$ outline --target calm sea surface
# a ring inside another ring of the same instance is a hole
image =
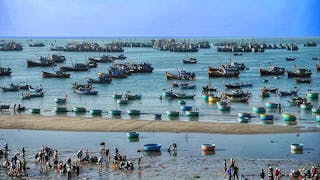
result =
[[[29,172],[31,179],[40,179],[44,178],[55,179],[63,179],[67,177],[50,171],[46,172],[34,163],[34,154],[40,150],[42,144],[58,150],[58,154],[59,160],[65,161],[68,156],[75,160],[78,149],[88,149],[91,155],[99,156],[99,143],[103,141],[106,142],[106,147],[113,153],[114,147],[118,147],[120,154],[126,155],[129,160],[133,161],[136,169],[131,172],[112,171],[112,169],[104,167],[100,174],[97,165],[84,165],[81,169],[80,180],[89,177],[92,179],[180,179],[191,179],[195,174],[205,179],[222,179],[223,175],[223,159],[227,159],[234,158],[240,170],[240,174],[249,175],[255,175],[251,179],[258,179],[258,175],[261,168],[267,169],[268,164],[282,169],[284,173],[288,173],[293,169],[305,167],[309,168],[313,165],[320,165],[319,133],[303,133],[298,136],[294,134],[243,135],[197,134],[199,133],[140,133],[140,137],[138,141],[133,142],[128,140],[126,133],[78,132],[43,131],[23,130],[10,130],[0,129],[0,142],[1,146],[7,141],[10,150],[10,157],[16,153],[21,151],[23,145],[26,149],[26,157],[30,170]],[[138,149],[142,149],[145,143],[162,143],[162,148],[160,152],[151,154],[143,152],[137,152]],[[200,147],[202,143],[216,143],[216,149],[214,153],[205,155],[201,151]],[[304,150],[302,154],[294,154],[290,152],[290,143],[304,143]],[[177,156],[172,156],[165,149],[174,142],[177,144]],[[137,158],[142,155],[142,170],[137,170]],[[0,168],[0,176],[5,177],[6,170]],[[0,161],[4,161],[3,157]]]
[[[66,107],[70,110],[76,106],[83,106],[89,109],[103,109],[103,117],[108,118],[107,111],[113,109],[119,109],[123,111],[122,119],[130,119],[126,112],[127,109],[138,109],[145,113],[137,118],[142,119],[153,119],[153,113],[163,114],[162,118],[166,119],[165,110],[181,110],[177,100],[158,99],[163,90],[169,90],[173,81],[167,81],[164,74],[167,71],[176,74],[178,69],[196,72],[196,80],[190,83],[198,86],[196,90],[184,90],[188,93],[196,95],[194,100],[186,100],[187,104],[192,106],[200,111],[199,121],[210,121],[237,122],[237,112],[244,111],[252,112],[253,106],[263,106],[267,102],[281,103],[284,112],[297,114],[300,118],[297,125],[302,125],[307,128],[313,128],[317,127],[314,114],[309,111],[300,113],[300,109],[288,103],[289,98],[273,95],[269,98],[262,99],[259,95],[259,90],[261,86],[276,87],[280,90],[284,91],[296,86],[300,87],[299,95],[304,96],[311,85],[306,84],[297,84],[293,78],[288,79],[285,75],[278,79],[272,77],[260,77],[258,69],[263,67],[267,68],[269,63],[282,66],[289,70],[293,70],[295,63],[298,67],[311,69],[313,73],[311,87],[313,91],[320,92],[320,72],[316,72],[315,65],[318,61],[313,61],[311,57],[320,56],[320,45],[316,47],[304,47],[303,43],[314,41],[320,44],[320,38],[298,39],[281,38],[277,39],[209,39],[210,43],[225,41],[245,41],[250,42],[255,41],[268,43],[298,43],[299,51],[275,50],[267,50],[263,53],[243,53],[243,56],[235,56],[231,53],[215,52],[217,47],[213,46],[209,49],[201,49],[195,53],[177,53],[157,50],[152,48],[125,48],[124,54],[128,58],[123,62],[130,62],[139,63],[144,62],[153,64],[154,70],[152,74],[134,74],[125,79],[114,79],[110,85],[94,85],[99,92],[99,96],[81,96],[74,93],[71,88],[71,83],[75,82],[84,83],[87,77],[97,77],[97,72],[106,72],[110,65],[101,63],[98,67],[87,72],[71,72],[71,79],[41,79],[41,71],[52,71],[51,67],[41,67],[27,68],[26,59],[36,60],[38,55],[47,56],[51,54],[61,54],[67,58],[67,65],[78,62],[85,62],[88,56],[98,56],[104,54],[97,52],[63,52],[49,51],[49,44],[53,43],[57,46],[63,46],[70,42],[79,42],[88,41],[102,44],[117,41],[129,41],[150,42],[151,39],[137,38],[139,39],[121,38],[117,39],[99,38],[94,39],[81,38],[39,39],[4,39],[13,40],[22,43],[24,47],[23,51],[17,52],[0,52],[0,65],[4,67],[10,67],[13,72],[11,77],[0,77],[0,84],[5,85],[11,83],[29,83],[35,86],[44,85],[45,97],[26,100],[20,100],[21,92],[0,92],[0,104],[21,104],[27,108],[42,108],[41,115],[55,115],[52,110],[57,106],[53,100],[57,97],[62,97],[67,94],[69,98]],[[207,67],[212,66],[217,67],[224,63],[229,62],[230,58],[237,62],[244,63],[249,69],[242,72],[238,78],[232,78],[224,79],[225,82],[234,82],[239,81],[253,83],[253,87],[243,89],[252,93],[248,104],[238,103],[232,103],[232,108],[230,112],[222,113],[218,111],[216,104],[209,104],[203,101],[201,95],[202,87],[209,83],[214,87],[218,87],[219,93],[225,91],[221,78],[208,78]],[[112,97],[113,92],[124,93],[128,91],[142,95],[142,99],[120,107]],[[183,64],[181,59],[189,56],[197,58],[198,64]],[[29,47],[28,43],[41,42],[45,43],[46,47]],[[275,124],[282,124],[279,112],[268,112],[275,115]],[[296,57],[296,61],[286,61],[284,57]],[[178,120],[188,120],[183,112]],[[254,119],[249,123],[261,123],[258,119]],[[201,40],[199,39],[178,39],[188,41]],[[76,116],[73,112],[68,112],[67,116]],[[313,106],[318,106],[318,101],[313,101]],[[264,83],[262,79],[268,79],[270,83]],[[90,116],[89,112],[80,116]],[[119,55],[119,53],[108,53],[112,55]],[[13,112],[1,112],[9,114]]]

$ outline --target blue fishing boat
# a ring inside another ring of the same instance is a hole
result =
[[[62,104],[66,103],[67,99],[67,97],[63,98],[55,98],[55,102],[58,104]]]
[[[154,114],[154,119],[157,120],[161,120],[161,114]]]
[[[84,107],[74,107],[73,110],[73,112],[78,113],[85,113],[86,112],[86,108]]]
[[[81,88],[73,88],[74,92],[80,95],[97,95],[98,93],[99,92],[92,89],[88,89],[80,87]]]
[[[238,115],[239,118],[246,118],[250,119],[251,117],[251,113],[245,112],[239,112]]]
[[[274,118],[274,116],[270,114],[259,114],[259,116],[260,120],[264,121],[267,120],[268,121],[269,120],[273,120]]]
[[[297,117],[295,115],[286,113],[283,113],[282,116],[283,120],[286,121],[296,121],[297,119]]]
[[[127,137],[130,138],[139,138],[139,133],[135,132],[127,132]]]
[[[144,151],[160,151],[161,147],[161,144],[145,144],[144,147]]]
[[[279,103],[278,105],[278,103],[267,102],[265,105],[265,107],[270,109],[274,109],[278,108]]]
[[[180,106],[180,109],[183,111],[191,111],[192,110],[192,106],[189,106],[184,105]]]

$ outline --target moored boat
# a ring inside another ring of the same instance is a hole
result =
[[[30,112],[34,114],[39,114],[41,110],[38,108],[33,108],[29,110],[31,111]]]
[[[67,112],[67,108],[65,107],[55,107],[53,111],[56,113],[66,113]]]
[[[316,70],[319,71],[320,71],[320,65],[316,64]]]
[[[125,105],[128,104],[128,100],[124,99],[118,99],[117,102],[117,104],[121,105]]]
[[[320,114],[320,108],[319,107],[317,108],[313,108],[311,109],[312,113]]]
[[[121,99],[122,98],[122,94],[120,94],[114,93],[112,97],[115,99]]]
[[[218,102],[222,99],[221,98],[213,95],[209,95],[208,100],[209,103],[213,103]]]
[[[285,121],[296,121],[297,119],[297,117],[295,115],[286,113],[283,113],[282,115],[282,119]]]
[[[139,138],[139,133],[135,132],[131,131],[133,132],[127,132],[127,137],[130,138]]]
[[[42,72],[42,78],[69,78],[70,76],[70,74],[65,73],[61,71],[56,71],[55,73],[51,73],[43,71]]]
[[[310,69],[299,68],[295,68],[295,71],[289,71],[289,70],[287,71],[288,77],[288,78],[293,77],[309,77],[313,74],[312,73]]]
[[[183,59],[183,63],[186,64],[193,64],[197,63],[197,59],[195,58],[185,58],[187,59]]]
[[[145,144],[144,147],[144,151],[160,151],[161,147],[161,144]]]
[[[265,113],[266,109],[265,108],[261,106],[256,106],[258,107],[253,107],[253,112],[258,113],[256,114],[260,114]]]
[[[169,116],[179,116],[179,111],[166,111],[166,115]]]
[[[265,105],[266,108],[274,109],[278,108],[279,104],[277,103],[267,102]]]
[[[283,75],[285,72],[285,68],[277,66],[270,66],[269,69],[264,69],[260,68],[259,71],[261,76],[274,75]]]
[[[82,63],[77,63],[72,66],[60,66],[60,71],[65,71],[63,72],[68,71],[77,71],[75,72],[80,71],[87,71],[91,68],[86,64]]]
[[[293,57],[286,57],[285,59],[288,61],[293,61],[297,58]]]
[[[305,102],[300,105],[301,110],[311,110],[312,106],[312,104],[307,102]]]
[[[191,111],[186,111],[186,116],[191,116],[196,117],[194,116],[199,116],[199,112],[197,111],[193,111],[189,110]]]
[[[308,92],[306,96],[307,96],[308,99],[318,99],[319,93],[313,92]]]
[[[192,106],[182,105],[181,107],[180,105],[180,109],[183,111],[191,111],[192,110]]]
[[[128,109],[127,111],[128,115],[136,116],[140,115],[140,111],[138,110],[132,109]]]
[[[11,83],[11,84],[8,85],[10,86],[3,86],[1,87],[3,91],[3,92],[12,91],[18,91],[19,90],[19,86]]]
[[[311,78],[295,78],[296,83],[311,83]]]
[[[239,112],[238,115],[239,118],[246,118],[250,119],[251,117],[251,113],[245,112]]]
[[[111,116],[120,116],[122,112],[120,111],[122,110],[110,110],[109,113]]]
[[[54,64],[54,62],[50,60],[46,59],[42,59],[38,61],[27,60],[26,63],[27,61],[27,67],[44,67],[53,66]]]
[[[292,150],[301,150],[299,151],[303,150],[303,144],[301,143],[292,143],[294,144],[290,144],[291,151]]]
[[[98,93],[99,92],[91,89],[88,89],[80,87],[81,88],[73,88],[74,92],[80,95],[97,95]]]
[[[213,68],[209,66],[208,69],[208,73],[209,77],[238,77],[240,73],[240,71],[236,69],[228,68],[224,68],[216,69],[218,68]]]
[[[201,146],[201,150],[204,151],[214,151],[215,149],[215,144],[202,144]]]
[[[76,113],[85,113],[86,112],[86,108],[84,107],[73,107],[72,111]]]
[[[12,72],[11,69],[12,68],[6,68],[0,67],[0,76],[10,76]]]
[[[62,104],[66,103],[67,99],[67,97],[63,98],[55,98],[55,102],[58,104]]]
[[[269,121],[274,119],[274,116],[271,114],[259,114],[259,119],[263,121]]]
[[[92,109],[89,111],[91,115],[101,115],[102,114],[102,110],[98,109]]]

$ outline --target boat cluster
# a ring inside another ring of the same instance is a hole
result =
[[[0,51],[21,51],[23,50],[23,46],[19,43],[13,42],[15,41],[12,41],[5,43],[6,42],[0,43]]]
[[[266,48],[267,49],[285,49],[289,50],[294,51],[299,49],[297,45],[295,44],[278,44],[280,45],[274,44],[262,44],[255,42],[248,43],[230,42],[223,42],[219,43],[215,43],[214,45],[220,47],[217,47],[217,52],[264,52]]]
[[[202,41],[194,43],[186,42],[187,41],[178,42],[174,39],[159,39],[157,40],[153,40],[152,42],[155,49],[168,51],[175,52],[197,52],[199,48],[210,48],[210,45],[208,41]]]
[[[50,50],[53,51],[57,51],[76,52],[124,52],[124,49],[120,46],[116,44],[110,43],[112,44],[105,44],[104,46],[100,46],[100,44],[92,42],[82,42],[80,43],[76,42],[72,42],[74,43],[69,43],[64,47],[51,47]]]

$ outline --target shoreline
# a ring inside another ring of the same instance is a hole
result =
[[[0,129],[15,129],[38,130],[63,131],[73,131],[96,132],[126,132],[130,131],[147,132],[161,132],[184,133],[197,133],[220,134],[270,134],[291,133],[314,132],[320,132],[320,129],[301,130],[299,127],[293,126],[264,125],[256,124],[228,123],[206,122],[192,121],[188,121],[144,120],[128,120],[111,118],[89,117],[76,117],[29,115],[0,115]]]

